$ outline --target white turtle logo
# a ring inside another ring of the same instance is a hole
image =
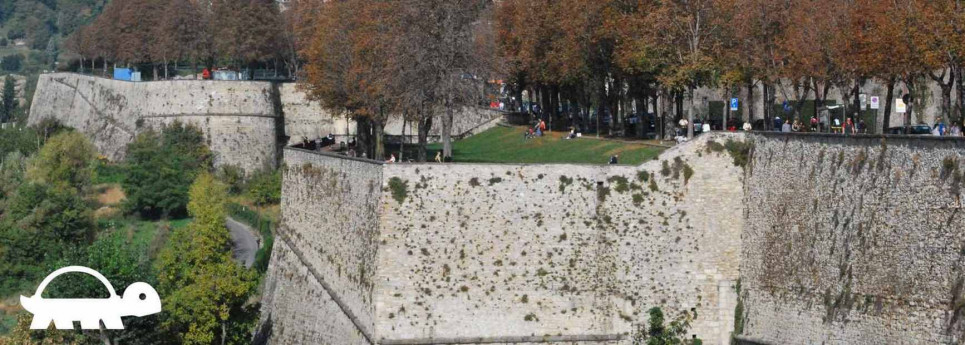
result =
[[[119,297],[108,280],[98,272],[87,267],[77,266],[70,266],[56,270],[45,278],[39,286],[34,296],[28,297],[20,296],[21,305],[29,312],[33,314],[30,329],[46,329],[52,320],[58,330],[73,329],[73,322],[78,320],[81,324],[81,329],[99,329],[99,321],[103,320],[106,329],[124,329],[121,316],[134,316],[141,317],[161,312],[161,304],[159,296],[153,287],[146,283],[141,282],[133,283],[125,289],[123,297]],[[42,299],[42,293],[48,284],[59,275],[73,272],[85,273],[98,279],[108,290],[110,297],[105,299]]]

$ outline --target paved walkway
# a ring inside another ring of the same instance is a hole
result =
[[[252,228],[246,224],[237,221],[227,216],[226,221],[226,225],[230,232],[232,246],[233,258],[247,268],[251,268],[255,260],[255,255],[260,246],[260,242]]]

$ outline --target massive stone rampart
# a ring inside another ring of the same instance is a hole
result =
[[[280,156],[279,136],[283,134],[278,111],[274,101],[277,91],[269,82],[186,81],[166,81],[138,83],[106,79],[67,73],[41,74],[28,121],[33,124],[47,118],[53,118],[90,136],[100,152],[112,160],[122,159],[126,146],[139,131],[177,120],[198,125],[206,135],[217,165],[231,164],[250,170],[276,165]]]
[[[743,337],[763,343],[782,344],[835,344],[960,343],[965,335],[965,324],[962,320],[965,294],[965,216],[961,212],[962,165],[965,141],[954,139],[771,135],[751,135],[756,148],[745,176],[745,204],[747,208],[741,260],[741,285]]]
[[[127,82],[69,73],[54,73],[40,75],[28,122],[33,125],[47,118],[53,118],[88,135],[102,154],[113,160],[123,159],[126,146],[141,131],[177,121],[197,125],[206,135],[209,146],[215,154],[215,165],[235,165],[249,171],[278,165],[282,154],[281,148],[306,139],[312,140],[332,134],[339,136],[354,135],[356,130],[354,123],[341,116],[335,116],[311,100],[293,83],[280,84],[254,81],[238,81],[184,80],[148,82]],[[499,111],[466,107],[455,118],[452,132],[456,137],[474,134],[491,127],[503,116]],[[386,134],[413,136],[417,131],[412,123],[403,123],[402,119],[393,117],[386,126]],[[437,140],[441,131],[439,120],[430,132],[430,140]]]
[[[313,285],[326,286],[327,299],[337,300],[342,307],[317,310],[314,304],[300,304],[318,290],[302,293],[292,289],[267,291],[262,321],[271,320],[272,329],[284,329],[287,335],[267,337],[277,344],[306,336],[293,330],[306,323],[355,319],[351,329],[373,343],[388,344],[560,342],[590,344],[627,344],[645,321],[648,308],[661,306],[671,318],[693,309],[698,313],[692,332],[712,344],[727,344],[733,325],[743,212],[741,175],[727,154],[706,151],[709,138],[725,139],[725,135],[710,136],[665,152],[660,160],[637,166],[468,164],[464,165],[411,164],[386,165],[287,149],[282,206],[282,238],[269,267],[269,286],[285,286],[280,277],[305,277]],[[277,315],[306,315],[291,320]]]

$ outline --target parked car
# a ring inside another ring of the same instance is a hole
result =
[[[886,134],[895,134],[902,135],[900,134],[917,135],[931,135],[932,128],[925,124],[917,124],[909,127],[908,133],[905,132],[905,126],[891,127],[887,130]]]

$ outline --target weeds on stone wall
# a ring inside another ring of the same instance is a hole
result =
[[[737,295],[737,305],[735,306],[734,321],[734,330],[732,334],[731,344],[736,345],[737,343],[733,336],[743,334],[744,327],[746,319],[745,310],[743,299],[741,292],[741,281],[739,278],[736,283],[735,288]]]
[[[606,198],[610,195],[610,188],[605,186],[598,186],[597,191],[597,197],[599,202],[605,202]]]
[[[694,173],[694,171],[692,167],[685,163],[684,164],[683,171],[684,179],[684,183],[687,184]]]
[[[640,171],[637,173],[637,177],[638,181],[643,182],[648,182],[648,181],[650,178],[650,174],[648,171],[644,170],[645,171]]]
[[[663,162],[662,160],[662,167],[660,171],[661,175],[665,177],[670,176],[672,172],[671,168],[668,162],[669,161],[664,160]]]
[[[561,193],[565,192],[566,187],[572,184],[573,183],[573,179],[568,177],[564,175],[561,175],[559,179],[559,190]]]
[[[611,183],[615,183],[614,191],[619,193],[623,193],[629,191],[630,187],[628,179],[622,176],[612,176],[607,179],[607,182]]]
[[[634,329],[631,335],[631,343],[635,345],[702,345],[702,340],[695,336],[687,337],[692,321],[697,318],[696,311],[690,312],[685,312],[667,324],[662,309],[658,307],[653,307],[648,311],[649,317],[648,321],[646,325],[639,323],[633,326]]]
[[[493,177],[488,180],[489,186],[493,186],[494,185],[502,182],[503,180],[502,178],[498,177]]]
[[[719,153],[724,151],[725,150],[725,146],[713,140],[709,140],[706,145],[706,151],[709,152]]]
[[[472,187],[477,187],[481,185],[478,178],[474,177],[469,180],[469,185]]]
[[[852,175],[858,175],[863,171],[864,167],[867,162],[868,158],[868,154],[866,149],[862,149],[855,158],[852,164],[851,170]]]
[[[731,156],[733,160],[734,165],[745,169],[749,162],[754,148],[753,142],[747,141],[742,141],[728,140],[724,145],[726,149]]]
[[[403,180],[398,177],[393,177],[389,179],[389,188],[392,196],[398,203],[402,204],[407,197],[408,189],[408,182]]]
[[[651,179],[649,184],[648,187],[649,188],[651,192],[656,192],[659,190],[655,179]]]

